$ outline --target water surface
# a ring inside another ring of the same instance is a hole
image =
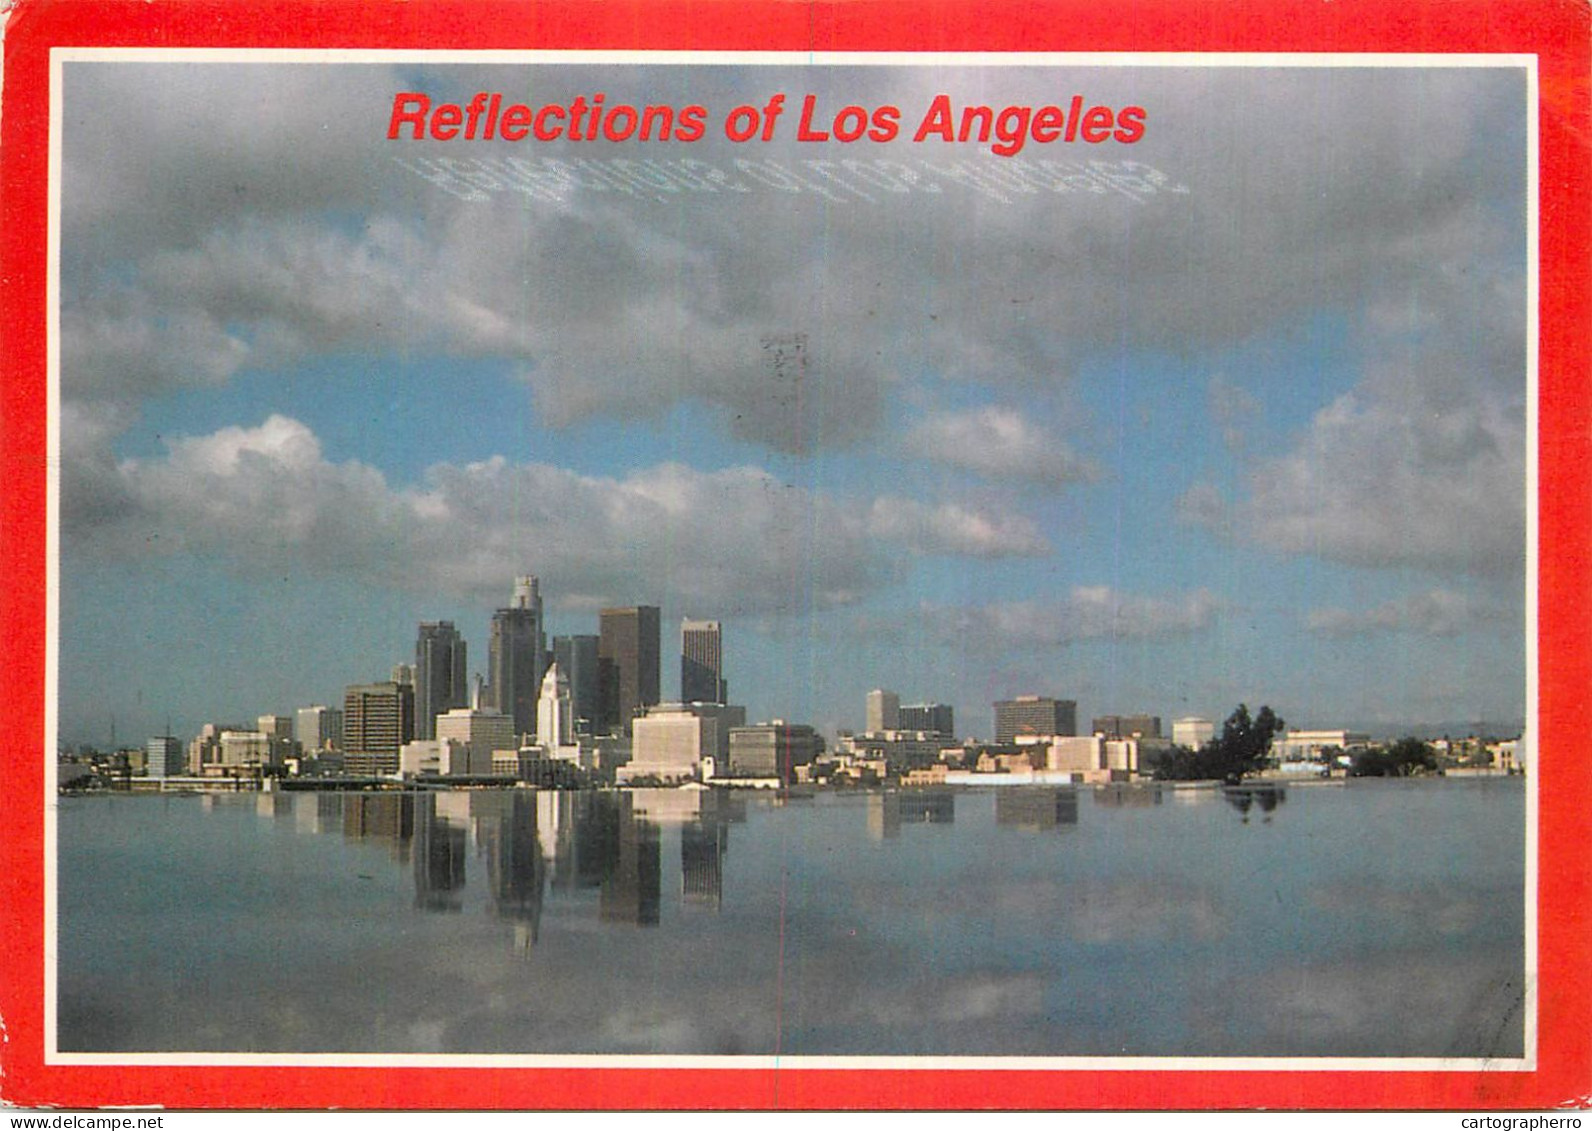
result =
[[[1522,1055],[1524,789],[1520,779],[1484,781],[1370,782],[1230,793],[1152,788],[935,790],[820,795],[797,800],[713,791],[349,793],[68,797],[59,801],[59,1048],[63,1051],[473,1052],[842,1055],[1164,1055],[1497,1057]]]

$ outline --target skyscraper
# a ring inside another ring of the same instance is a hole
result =
[[[599,637],[595,635],[554,636],[552,644],[554,661],[567,682],[575,732],[590,733],[598,726],[601,707],[599,681]]]
[[[695,702],[722,703],[727,702],[727,684],[723,677],[722,654],[722,638],[720,622],[712,620],[704,621],[685,619],[682,623],[682,644],[680,690],[680,701],[687,703]]]
[[[866,733],[872,733],[899,729],[899,696],[894,692],[877,688],[867,695],[867,718]]]
[[[516,735],[531,734],[536,730],[537,701],[546,664],[543,608],[538,579],[532,575],[516,578],[510,606],[496,611],[492,619],[489,659],[490,704],[500,712],[511,717]]]
[[[599,656],[604,720],[611,733],[629,733],[631,722],[641,707],[655,705],[660,702],[660,609],[650,606],[602,609],[600,615]]]
[[[897,712],[899,729],[905,731],[936,733],[949,737],[955,737],[954,712],[951,705],[938,703],[924,703],[900,706]]]
[[[357,775],[393,774],[399,770],[400,747],[413,739],[415,705],[413,689],[410,685],[390,682],[347,687],[344,708],[344,734],[347,772]]]
[[[435,738],[435,716],[468,705],[468,678],[465,642],[451,621],[421,622],[416,647],[415,672],[415,737],[424,740]]]

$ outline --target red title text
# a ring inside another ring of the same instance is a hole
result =
[[[1140,105],[1114,107],[1092,102],[1078,93],[1056,103],[1011,105],[960,104],[948,94],[936,94],[921,113],[907,120],[898,105],[825,105],[818,95],[806,94],[798,103],[777,92],[763,102],[738,105],[717,119],[704,105],[636,104],[610,100],[601,92],[579,95],[568,101],[537,104],[516,101],[501,92],[479,91],[467,103],[436,101],[425,92],[407,91],[394,94],[386,136],[391,140],[538,142],[700,142],[714,130],[732,143],[769,142],[788,137],[803,143],[888,143],[904,137],[915,143],[971,143],[989,146],[997,156],[1014,156],[1030,144],[1135,144],[1145,136],[1148,114]]]

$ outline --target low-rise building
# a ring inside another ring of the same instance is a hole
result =
[[[883,761],[889,765],[892,773],[901,774],[913,769],[931,766],[943,758],[946,751],[959,749],[957,742],[951,736],[929,731],[884,731],[875,733],[842,736],[837,740],[836,752],[857,759]]]
[[[1215,724],[1210,720],[1202,717],[1190,716],[1172,720],[1172,741],[1174,745],[1181,746],[1198,751],[1215,736]]]
[[[1159,738],[1161,734],[1161,717],[1145,714],[1135,715],[1109,715],[1094,717],[1091,722],[1091,732],[1109,738]]]
[[[632,724],[630,762],[618,768],[617,779],[622,782],[636,780],[681,781],[700,777],[704,758],[710,759],[714,767],[728,764],[729,730],[745,724],[745,708],[715,704],[694,703],[690,704],[667,704],[649,709]]]
[[[493,772],[493,751],[515,747],[514,725],[512,716],[499,712],[468,708],[456,708],[435,716],[435,735],[438,740],[452,740],[464,749],[461,757],[450,756],[449,765],[457,768],[440,770],[446,774],[487,774]]]
[[[795,780],[797,767],[810,765],[824,748],[823,740],[811,726],[775,719],[769,723],[752,726],[733,727],[728,731],[727,777],[776,778],[788,784]]]
[[[1270,756],[1277,763],[1317,762],[1325,752],[1333,749],[1345,753],[1369,748],[1371,742],[1369,734],[1341,729],[1324,729],[1320,730],[1291,730],[1273,739]]]

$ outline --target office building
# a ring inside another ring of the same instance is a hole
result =
[[[572,703],[568,682],[556,661],[545,673],[539,698],[536,742],[549,754],[572,744],[574,735]]]
[[[994,703],[995,725],[994,741],[998,744],[1010,744],[1020,735],[1057,735],[1068,736],[1076,734],[1076,701],[1061,700],[1035,695],[1023,695],[1009,700]]]
[[[810,765],[823,748],[823,740],[810,726],[790,723],[777,719],[767,724],[730,728],[728,735],[728,774],[719,776],[762,778],[776,778],[789,785],[795,778],[796,767]]]
[[[1199,717],[1186,717],[1173,720],[1172,727],[1172,740],[1174,745],[1183,746],[1193,750],[1199,750],[1214,737],[1215,729],[1214,724],[1211,720]]]
[[[415,738],[428,739],[436,737],[435,720],[437,716],[453,709],[467,706],[469,702],[469,686],[465,642],[451,621],[421,622],[416,645],[415,674]]]
[[[1370,744],[1370,735],[1365,732],[1355,732],[1344,729],[1301,730],[1287,731],[1275,737],[1270,750],[1270,757],[1277,762],[1312,762],[1320,760],[1324,753],[1331,751],[1343,753],[1365,750]]]
[[[273,755],[277,749],[273,745],[278,740],[259,731],[229,730],[219,732],[220,766],[230,769],[246,769],[256,772],[276,761]]]
[[[535,733],[537,702],[547,661],[543,609],[538,580],[535,576],[516,577],[510,607],[498,609],[492,617],[489,653],[489,688],[488,705],[511,718],[516,736]]]
[[[903,731],[936,734],[949,738],[955,735],[953,708],[949,705],[937,703],[901,705],[897,711],[898,725],[895,729]]]
[[[650,606],[602,609],[600,613],[599,662],[603,723],[608,733],[632,733],[630,725],[643,708],[660,702],[660,609]]]
[[[456,761],[453,769],[443,768],[443,773],[491,774],[494,751],[517,748],[515,730],[511,718],[502,712],[460,707],[444,713],[436,718],[436,738],[440,741],[455,740],[468,751],[466,766],[460,767]]]
[[[1108,769],[1106,741],[1097,735],[1083,736],[1058,736],[1048,744],[1045,769],[1055,771],[1089,772]]]
[[[1103,735],[1108,738],[1130,738],[1134,737],[1155,738],[1161,737],[1161,717],[1142,714],[1136,715],[1110,715],[1095,717],[1091,722],[1091,733]]]
[[[146,775],[151,778],[162,778],[182,775],[185,769],[186,759],[183,744],[175,737],[167,735],[149,738],[146,748]]]
[[[599,678],[599,637],[595,635],[554,636],[552,644],[553,660],[568,686],[572,715],[572,726],[575,733],[592,734],[597,725],[601,708]]]
[[[341,709],[317,704],[298,709],[295,714],[295,736],[303,753],[309,756],[324,750],[341,750],[343,745],[343,713]]]
[[[256,730],[271,737],[283,740],[290,745],[294,738],[294,719],[290,716],[269,714],[257,717]]]
[[[712,759],[715,768],[728,765],[729,731],[745,724],[745,707],[697,703],[693,704],[670,704],[653,708],[634,720],[630,762],[619,769],[621,780],[645,778],[674,781],[700,776],[704,757]]]
[[[345,694],[344,713],[345,769],[350,774],[364,776],[398,773],[401,746],[414,738],[415,701],[413,686],[392,681],[381,683],[349,686]]]
[[[899,696],[894,692],[876,688],[867,695],[867,719],[866,732],[874,734],[901,729],[899,721]]]
[[[220,734],[228,728],[214,723],[205,723],[188,746],[187,768],[188,774],[201,775],[212,772],[221,762]]]
[[[682,623],[680,698],[681,702],[727,703],[727,684],[723,677],[721,624],[717,621],[684,619]]]

